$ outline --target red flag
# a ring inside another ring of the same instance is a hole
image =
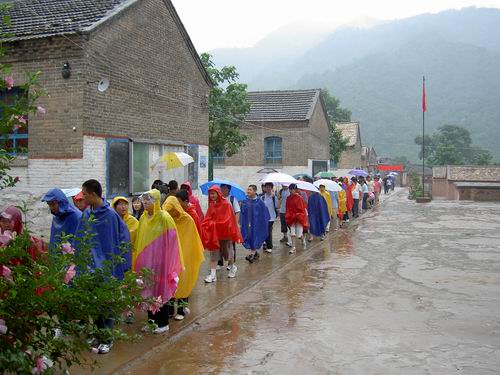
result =
[[[423,77],[423,82],[422,99],[422,111],[425,112],[426,112],[426,99],[425,82],[425,77]]]

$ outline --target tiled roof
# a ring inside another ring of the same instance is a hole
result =
[[[320,92],[319,88],[311,90],[275,91],[248,92],[248,100],[251,106],[250,111],[246,118],[247,121],[300,121],[309,120],[316,104],[319,98]]]
[[[357,142],[358,138],[359,130],[359,122],[341,122],[343,123],[338,123],[336,124],[337,128],[341,130],[344,138],[347,138],[348,141],[347,146],[355,146]]]
[[[8,33],[9,39],[25,39],[46,37],[54,35],[69,34],[88,28],[105,18],[113,14],[121,9],[128,4],[135,2],[137,0],[16,0],[6,12],[11,18],[11,26],[2,25],[2,33]]]

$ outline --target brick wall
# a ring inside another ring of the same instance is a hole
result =
[[[110,88],[103,93],[97,91],[96,84],[86,85],[84,101],[87,109],[84,115],[85,133],[90,134],[111,134],[150,139],[179,140],[187,143],[208,145],[208,109],[206,105],[206,96],[209,92],[209,87],[194,59],[170,11],[162,0],[143,0],[135,4],[94,31],[86,44],[88,81],[97,81],[104,77],[110,79]]]
[[[43,117],[29,116],[29,158],[36,158],[81,158],[83,150],[82,132],[83,116],[83,93],[85,84],[83,74],[84,63],[82,50],[76,45],[82,43],[82,39],[71,37],[75,44],[67,39],[59,37],[48,38],[9,43],[6,56],[0,59],[0,62],[10,64],[12,68],[12,73],[16,86],[26,82],[26,72],[34,73],[40,71],[39,82],[40,88],[44,90],[47,95],[40,98],[36,103],[46,108],[47,112]],[[70,79],[64,80],[61,74],[63,63],[70,60],[72,75]]]
[[[338,168],[343,169],[349,169],[361,167],[362,162],[361,159],[361,144],[358,139],[356,146],[349,147],[343,152],[342,152],[340,160],[338,164]]]

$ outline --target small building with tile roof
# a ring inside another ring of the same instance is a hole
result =
[[[347,139],[347,146],[346,150],[342,152],[339,163],[337,167],[341,169],[363,168],[364,166],[362,158],[362,146],[360,124],[359,122],[340,122],[336,124],[337,128],[341,130],[343,137]]]
[[[214,173],[216,177],[232,179],[245,184],[249,181],[256,182],[263,176],[257,176],[257,171],[263,168],[268,167],[290,174],[303,173],[314,174],[321,171],[329,170],[329,121],[319,89],[307,90],[261,91],[248,92],[248,100],[250,104],[250,110],[240,128],[241,132],[248,136],[248,143],[234,156],[225,158],[221,155],[216,161]]]
[[[40,198],[40,194],[52,187],[67,188],[80,187],[85,179],[95,178],[102,183],[106,198],[137,193],[148,190],[155,179],[184,181],[189,179],[196,189],[198,180],[206,181],[208,174],[208,97],[212,83],[187,32],[170,0],[16,0],[6,12],[12,23],[2,25],[3,44],[6,48],[6,55],[0,58],[0,62],[11,65],[15,88],[2,94],[3,98],[14,93],[20,94],[26,78],[24,72],[40,72],[39,85],[47,94],[36,102],[47,110],[43,117],[30,116],[28,128],[3,137],[4,144],[15,157],[12,174],[21,178],[14,194],[25,189],[31,202]],[[165,151],[187,151],[198,161],[185,168],[167,172],[152,171],[150,167]],[[10,191],[3,190],[0,205],[9,204]],[[42,219],[47,220],[46,207]]]

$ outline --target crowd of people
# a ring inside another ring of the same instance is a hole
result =
[[[189,298],[198,279],[200,266],[208,256],[211,270],[204,280],[206,284],[215,283],[225,268],[229,279],[237,277],[236,245],[241,244],[247,251],[245,258],[250,264],[258,261],[262,253],[272,254],[273,250],[273,224],[279,220],[282,237],[279,241],[288,245],[288,252],[293,255],[299,248],[306,249],[308,243],[316,237],[322,240],[329,231],[339,228],[373,207],[379,201],[382,190],[386,193],[391,189],[388,178],[373,177],[332,178],[332,182],[339,185],[338,192],[328,191],[326,184],[319,186],[319,193],[302,190],[295,184],[278,188],[271,182],[261,186],[262,192],[258,194],[258,187],[252,184],[247,187],[245,200],[239,201],[232,196],[230,185],[213,186],[208,189],[208,210],[204,212],[189,183],[155,181],[151,190],[131,199],[121,196],[115,197],[110,204],[104,197],[101,184],[95,180],[84,181],[82,191],[70,201],[59,188],[50,189],[41,200],[47,203],[53,216],[49,245],[32,237],[33,247],[30,251],[34,258],[49,247],[57,245],[69,235],[74,236],[73,245],[78,251],[78,239],[85,230],[92,235],[91,251],[94,267],[98,268],[119,255],[125,261],[114,264],[113,276],[121,280],[128,270],[139,271],[144,268],[151,270],[152,280],[144,287],[143,296],[156,298],[161,306],[158,310],[148,312],[149,325],[145,325],[145,330],[152,326],[155,334],[168,332],[170,319],[181,320],[189,313]],[[22,212],[12,205],[0,213],[0,233],[22,232]],[[92,344],[102,354],[108,353],[113,345],[111,341],[101,342],[93,340]],[[114,317],[102,317],[97,320],[97,325],[103,328],[113,328]],[[131,251],[123,251],[123,243],[129,244]]]

